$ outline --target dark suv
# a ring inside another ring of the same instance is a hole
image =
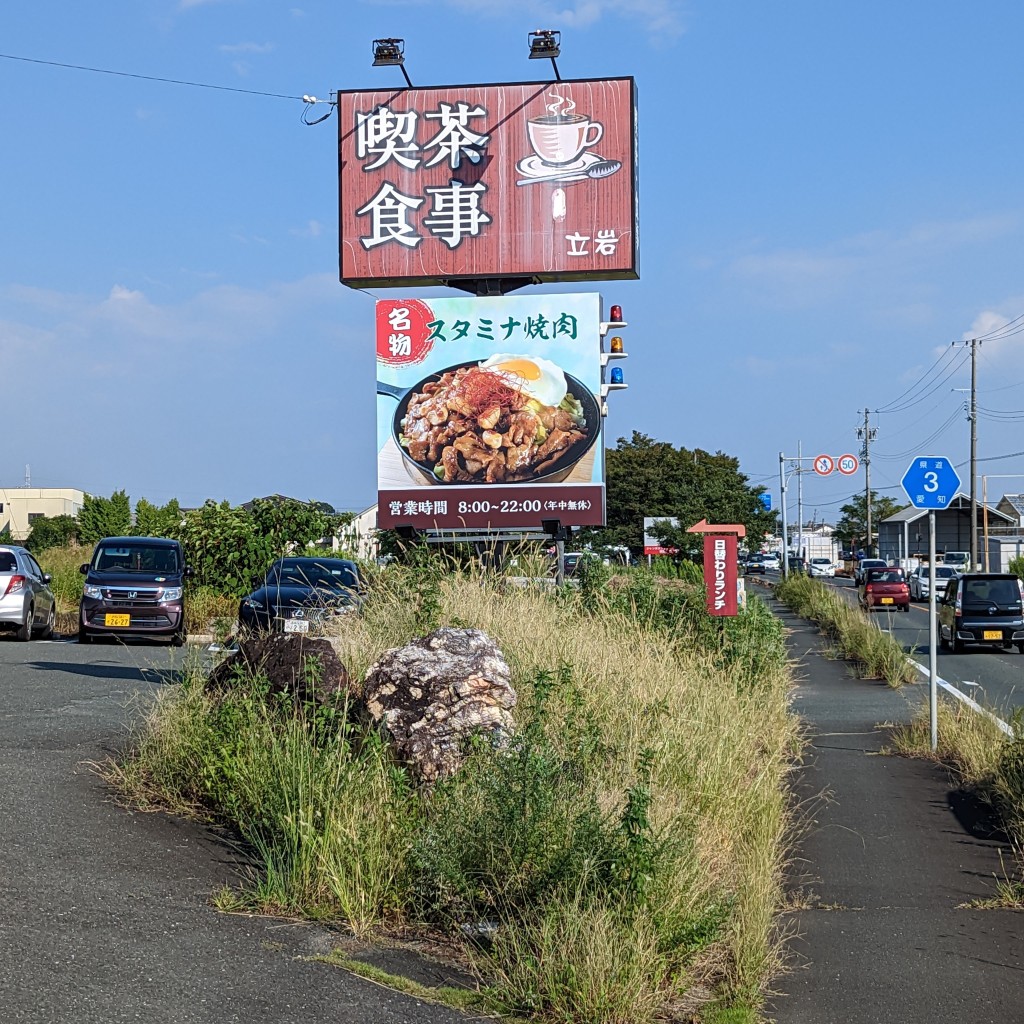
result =
[[[85,579],[79,619],[79,643],[87,643],[99,636],[167,638],[177,647],[185,642],[184,580],[192,571],[185,563],[183,549],[178,541],[160,538],[140,537],[112,537],[103,539],[96,545],[91,562],[80,567]]]
[[[1020,652],[1024,655],[1024,583],[1016,575],[1000,573],[970,573],[950,580],[944,597],[937,603],[938,631],[941,646],[959,653],[966,643],[1005,647],[1015,644]]]

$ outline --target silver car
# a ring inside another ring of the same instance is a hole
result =
[[[27,548],[0,544],[0,628],[15,631],[18,640],[27,641],[34,637],[47,638],[52,635],[55,616],[55,599],[49,584],[52,578],[43,571]]]

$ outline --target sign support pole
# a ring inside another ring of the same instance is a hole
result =
[[[929,668],[930,742],[931,752],[936,752],[938,743],[937,730],[937,681],[938,677],[937,666],[937,646],[938,642],[936,606],[936,574],[935,570],[936,552],[936,537],[935,510],[929,510]]]
[[[779,455],[782,537],[781,569],[783,578],[788,578],[788,539],[787,506],[785,469],[785,457],[781,451]]]

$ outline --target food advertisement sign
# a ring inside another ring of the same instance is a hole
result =
[[[599,526],[604,524],[604,469],[601,430],[600,296],[593,294],[541,294],[525,297],[381,300],[376,303],[378,523],[382,529],[407,526],[422,530],[507,529],[538,528],[545,519],[559,519],[563,526]]]
[[[338,92],[339,144],[340,277],[351,287],[426,285],[484,278],[523,278],[535,282],[638,278],[635,143],[635,91],[633,78]]]
[[[713,616],[734,616],[738,613],[737,558],[737,549],[738,543],[736,535],[706,534],[704,538],[704,577],[707,593],[707,612]]]
[[[659,556],[674,555],[678,553],[678,549],[665,545],[654,535],[657,525],[668,525],[677,529],[680,523],[676,517],[644,517],[644,533],[643,540],[645,556]]]

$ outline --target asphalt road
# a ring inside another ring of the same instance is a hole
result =
[[[125,741],[125,722],[162,688],[172,684],[183,653],[161,646],[79,646],[72,642],[19,642],[0,636],[0,899],[0,1019],[6,1024],[119,1024],[123,1022],[182,1024],[296,1024],[315,1021],[449,1024],[466,1019],[454,1012],[383,989],[312,959],[336,946],[341,936],[322,926],[218,913],[209,902],[220,886],[237,881],[241,869],[234,850],[202,827],[161,814],[135,814],[118,807],[90,764],[108,757]]]
[[[937,660],[939,676],[975,700],[994,709],[1003,717],[1008,716],[1014,708],[1024,704],[1024,656],[1015,649],[967,648],[961,655],[943,651],[940,646]],[[911,655],[927,670],[929,633],[928,606],[926,602],[912,602],[909,614],[877,609],[871,613],[879,628],[891,632]],[[819,580],[836,588],[853,604],[857,604],[857,592],[852,580],[841,577]],[[768,573],[764,579],[774,582],[779,578],[777,573]],[[922,681],[927,682],[927,675],[921,675]]]

